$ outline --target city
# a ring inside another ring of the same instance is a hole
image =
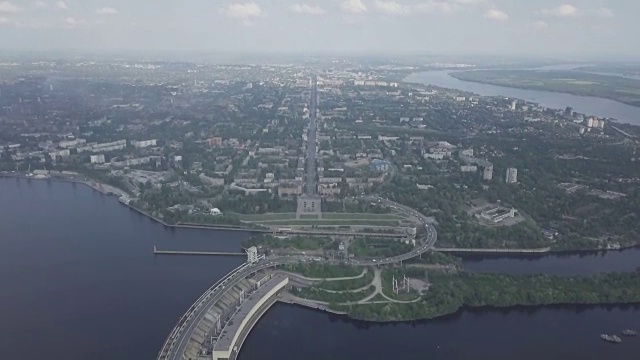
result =
[[[251,80],[232,80],[236,69],[204,66],[136,63],[119,65],[145,81],[115,83],[102,79],[102,65],[82,64],[93,80],[56,79],[27,75],[3,83],[3,175],[84,183],[166,226],[253,232],[243,245],[249,256],[246,264],[226,275],[197,300],[181,318],[159,351],[159,359],[195,358],[202,355],[234,359],[253,325],[278,301],[374,321],[405,320],[434,317],[457,311],[454,299],[440,299],[444,282],[500,281],[499,277],[475,280],[460,273],[459,259],[445,254],[472,253],[537,254],[560,250],[617,249],[636,245],[632,204],[639,176],[628,164],[635,162],[638,128],[566,109],[556,110],[518,99],[479,96],[465,92],[405,82],[406,70],[359,69],[347,67],[324,69],[265,66],[253,68]],[[236,255],[228,252],[206,252],[159,249],[154,245],[154,255]],[[61,64],[21,64],[25,73],[57,70]],[[635,277],[584,279],[595,285],[614,280],[627,286]],[[517,292],[531,292],[532,280],[514,278]],[[67,108],[68,96],[83,96],[82,108]],[[556,278],[545,282],[547,289],[564,288],[566,279]],[[618,175],[615,179],[596,164],[607,160]],[[563,297],[539,298],[534,303],[564,302]],[[587,212],[593,215],[588,224],[575,221]],[[419,303],[427,304],[421,310],[407,306]],[[71,87],[85,89],[82,94],[70,91]],[[605,226],[616,218],[620,226]]]
[[[186,3],[111,0],[100,4],[78,0],[0,1],[0,283],[1,358],[210,360],[293,359],[514,359],[635,359],[640,349],[640,228],[640,51],[624,39],[640,29],[635,17],[640,5],[609,0],[515,2],[503,0],[324,0],[308,1],[196,0]]]

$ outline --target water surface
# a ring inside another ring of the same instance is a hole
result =
[[[577,112],[595,116],[617,119],[620,123],[627,123],[640,126],[640,108],[603,98],[580,96],[563,93],[529,90],[484,84],[459,80],[449,75],[450,70],[431,71],[416,73],[406,77],[404,81],[419,83],[447,88],[457,89],[485,96],[502,96],[526,100],[537,103],[545,107],[557,109],[564,109],[570,106]]]

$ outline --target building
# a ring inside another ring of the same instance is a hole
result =
[[[290,183],[286,184],[281,184],[278,188],[278,195],[281,197],[298,196],[302,195],[303,191],[302,185],[298,183],[299,184],[293,183]]]
[[[477,166],[473,165],[462,165],[461,168],[461,172],[476,172],[477,170]]]
[[[506,175],[505,180],[507,184],[510,184],[517,183],[517,169],[515,168],[508,168],[506,172]]]
[[[105,162],[105,156],[104,154],[100,154],[98,155],[91,155],[90,158],[90,163],[93,164],[104,164]]]
[[[199,178],[202,182],[203,183],[209,186],[224,186],[225,182],[223,178],[215,178],[209,177],[202,173],[199,176]]]
[[[206,140],[207,146],[210,147],[217,147],[222,146],[222,138],[220,137],[214,137]]]
[[[484,211],[480,214],[480,217],[486,220],[494,223],[498,223],[508,218],[514,218],[516,215],[516,208],[504,208],[497,206],[488,209]]]
[[[59,147],[64,148],[72,148],[86,143],[86,139],[82,139],[78,138],[79,139],[63,141],[59,142]]]
[[[336,184],[335,183],[333,184],[320,184],[318,189],[318,193],[323,196],[332,197],[336,197],[340,195],[341,191],[340,187]]]
[[[517,100],[513,100],[511,104],[510,109],[513,111],[515,111],[517,106]]]
[[[135,147],[136,148],[144,148],[152,146],[156,146],[157,142],[156,138],[151,140],[135,141],[131,141],[131,145]]]
[[[487,166],[484,168],[483,175],[483,180],[487,181],[491,181],[493,177],[493,166]]]
[[[312,195],[306,195],[298,198],[297,210],[296,215],[296,219],[301,219],[302,215],[315,215],[319,219],[323,218],[322,217],[321,205],[322,201],[321,197]]]
[[[62,150],[61,150],[50,152],[49,155],[50,157],[55,160],[58,157],[63,157],[61,158],[68,157],[70,154],[70,150],[66,149]]]

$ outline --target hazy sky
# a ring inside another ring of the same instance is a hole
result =
[[[269,51],[306,52],[319,51],[395,53],[416,52],[438,54],[459,53],[468,54],[600,55],[604,57],[631,56],[640,58],[640,49],[635,38],[640,32],[640,1],[634,0],[383,0],[66,0],[62,1],[0,0],[0,49],[170,49],[216,51]]]

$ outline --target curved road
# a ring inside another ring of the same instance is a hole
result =
[[[313,259],[309,257],[297,257],[276,257],[264,259],[252,265],[246,264],[235,269],[220,280],[202,295],[180,320],[167,339],[158,355],[158,360],[180,360],[195,329],[210,307],[220,300],[225,293],[224,289],[233,286],[243,279],[258,271],[289,263],[297,263]],[[355,266],[371,266],[392,264],[404,261],[420,255],[433,247],[437,239],[437,233],[434,227],[427,221],[427,217],[413,209],[386,199],[375,197],[368,197],[367,199],[376,201],[417,219],[424,225],[425,233],[419,240],[420,245],[410,252],[400,255],[383,259],[361,260],[353,260],[346,263]],[[333,264],[345,263],[341,261],[324,260],[319,262]]]

